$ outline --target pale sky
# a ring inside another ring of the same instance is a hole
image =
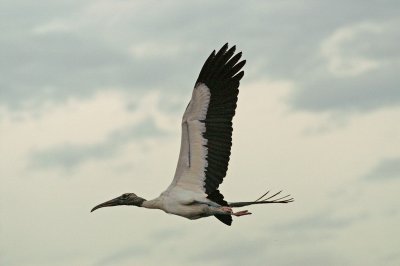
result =
[[[16,266],[187,265],[400,265],[400,210],[398,196],[400,184],[400,51],[398,47],[400,36],[399,1],[203,1],[18,1],[0,1],[0,265]],[[236,218],[230,228],[213,217],[192,221],[158,211],[129,207],[108,208],[89,213],[93,206],[126,192],[133,192],[147,199],[157,197],[171,182],[176,166],[180,141],[180,120],[201,67],[212,50],[220,48],[226,42],[236,46],[247,62],[240,89],[237,113],[234,119],[233,147],[228,173],[220,189],[228,201],[253,200],[268,190],[289,192],[296,200],[292,204],[248,207],[253,215]]]

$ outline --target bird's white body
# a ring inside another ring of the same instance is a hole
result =
[[[213,203],[205,197],[202,193],[198,193],[177,187],[173,190],[163,192],[160,196],[152,200],[146,201],[143,203],[143,207],[153,209],[158,209],[162,210],[167,213],[181,216],[190,219],[196,219],[208,216],[213,215]]]

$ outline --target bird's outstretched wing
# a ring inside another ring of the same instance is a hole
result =
[[[241,70],[246,61],[240,61],[241,52],[235,55],[235,45],[229,49],[226,43],[217,53],[213,51],[204,64],[197,80],[190,101],[182,118],[182,133],[180,153],[174,180],[168,189],[179,188],[196,192],[206,193],[207,198],[222,205],[228,206],[218,188],[227,172],[232,142],[232,119],[235,113],[237,101],[239,83],[244,74]]]

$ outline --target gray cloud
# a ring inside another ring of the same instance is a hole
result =
[[[367,5],[361,1],[327,3],[311,1],[305,4],[283,2],[275,3],[252,2],[247,4],[225,1],[196,4],[180,1],[169,4],[164,3],[156,9],[151,2],[117,8],[121,3],[114,6],[119,16],[108,10],[110,2],[62,3],[56,6],[49,1],[48,6],[21,6],[8,4],[8,13],[19,12],[22,7],[29,8],[31,16],[8,16],[9,24],[16,25],[14,30],[4,30],[0,49],[5,52],[5,59],[0,64],[3,79],[0,82],[0,104],[12,109],[34,106],[39,106],[46,101],[62,101],[69,97],[85,97],[99,90],[112,89],[131,90],[135,93],[157,87],[162,87],[166,93],[190,90],[203,61],[211,50],[219,47],[226,41],[236,42],[249,61],[245,82],[262,78],[287,79],[294,81],[298,86],[289,103],[296,108],[319,111],[344,109],[348,110],[371,109],[399,102],[400,96],[396,84],[400,83],[394,72],[399,62],[391,60],[374,72],[352,78],[342,79],[321,70],[326,64],[318,55],[321,43],[338,28],[366,21],[384,23],[397,16],[395,6],[400,5],[395,1],[371,2]],[[343,53],[361,53],[379,61],[399,56],[392,43],[398,43],[398,31],[390,30],[385,33],[361,35],[343,47]],[[391,27],[397,29],[399,23],[394,20]],[[131,52],[134,47],[142,48],[135,53]]]
[[[134,257],[140,257],[148,255],[148,254],[151,249],[141,244],[142,245],[137,245],[126,248],[113,253],[103,258],[94,264],[96,266],[105,266],[119,264]]]
[[[304,83],[301,89],[293,94],[291,99],[291,103],[295,108],[304,109],[312,111],[327,111],[331,110],[344,111],[355,111],[370,110],[386,106],[397,105],[400,103],[400,81],[397,70],[400,66],[400,64],[392,64],[361,76],[337,78],[330,76],[322,77],[321,79],[311,80]]]
[[[13,44],[12,53],[7,54],[8,60],[3,61],[0,67],[3,71],[4,76],[0,82],[1,89],[0,93],[1,101],[10,107],[20,108],[40,104],[44,101],[62,101],[70,97],[85,97],[100,89],[110,89],[116,86],[125,89],[132,89],[149,86],[156,86],[169,75],[170,70],[158,67],[154,60],[146,59],[137,59],[130,55],[124,50],[114,49],[101,42],[95,44],[96,40],[92,38],[84,40],[79,36],[69,33],[58,33],[42,36],[34,36],[28,41]],[[152,71],[157,73],[157,78],[153,78]],[[166,65],[172,63],[163,61]]]
[[[264,253],[268,251],[268,247],[265,243],[266,239],[259,238],[253,239],[246,239],[242,238],[240,242],[235,242],[223,241],[223,243],[217,242],[219,243],[212,242],[208,249],[204,250],[200,253],[192,257],[193,261],[205,261],[209,263],[214,263],[218,265],[243,265],[249,262],[249,257],[251,257],[251,264],[259,265],[265,263],[264,258],[261,261],[256,259],[260,253]],[[229,254],[229,256],[223,255],[225,254]],[[246,256],[242,255],[246,253]]]
[[[111,133],[103,142],[92,144],[83,145],[67,144],[49,149],[32,152],[30,157],[31,161],[31,167],[38,168],[60,167],[67,170],[73,169],[85,162],[95,159],[104,159],[112,157],[125,145],[134,139],[137,140],[143,140],[144,138],[155,137],[163,137],[168,135],[168,132],[162,130],[155,125],[153,119],[149,118],[141,123],[119,129]]]
[[[399,260],[400,262],[400,252],[394,252],[390,253],[388,255],[384,256],[382,260],[386,263],[395,265]]]
[[[320,211],[322,212],[317,212],[310,215],[288,223],[279,224],[274,227],[275,230],[286,231],[290,230],[293,231],[300,231],[304,232],[308,230],[327,230],[332,231],[330,230],[337,229],[347,227],[356,222],[360,220],[365,218],[364,215],[357,215],[350,217],[335,217],[334,213],[326,211]]]
[[[299,83],[299,90],[294,93],[291,98],[291,105],[296,108],[314,111],[325,111],[329,110],[350,111],[370,110],[386,106],[398,105],[400,101],[400,79],[398,73],[400,66],[400,52],[394,46],[400,39],[399,20],[388,22],[362,23],[353,25],[335,32],[330,38],[329,48],[325,59],[319,58],[315,69],[306,75]]]
[[[275,225],[267,226],[258,234],[250,237],[245,234],[240,236],[240,241],[231,241],[225,238],[221,241],[215,240],[209,242],[206,249],[192,257],[189,261],[206,261],[210,264],[223,265],[262,265],[269,264],[272,260],[274,265],[320,265],[329,261],[336,264],[346,264],[346,258],[341,254],[334,254],[337,252],[326,248],[325,244],[329,243],[332,239],[332,229],[338,228],[343,229],[344,226],[341,221],[329,222],[329,225],[325,225],[325,222],[320,221],[314,222],[313,217],[322,220],[320,217],[324,216],[322,213],[313,215],[297,222],[289,223],[282,225]],[[285,256],[284,253],[277,252],[281,248],[291,253],[290,257]],[[313,224],[318,224],[316,228],[313,228]],[[335,220],[330,217],[326,220]],[[314,243],[319,243],[318,247]],[[290,227],[293,223],[294,227]]]
[[[161,238],[164,242],[169,241],[173,241],[177,239],[177,238],[181,238],[185,236],[187,233],[188,232],[184,229],[186,228],[169,228],[167,229],[159,230],[152,233],[149,237],[150,237],[156,241],[160,240]]]
[[[380,162],[372,169],[370,173],[365,176],[365,179],[370,180],[378,180],[393,179],[400,178],[400,157],[395,157],[397,158],[389,158],[385,159]]]

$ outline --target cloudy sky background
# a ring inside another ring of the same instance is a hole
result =
[[[400,213],[398,194],[400,183],[400,49],[399,1],[202,1],[39,1],[0,1],[0,183],[0,265],[9,265],[255,265],[400,265]],[[229,201],[255,199],[267,190],[278,191],[282,189],[294,196],[296,201],[290,205],[250,207],[253,215],[235,219],[232,227],[227,227],[214,218],[191,221],[159,212],[130,207],[111,208],[89,213],[94,205],[126,192],[134,192],[148,199],[158,196],[172,181],[179,150],[181,117],[202,64],[212,50],[220,48],[226,42],[237,45],[247,61],[234,123],[234,142],[229,171],[221,190]]]

